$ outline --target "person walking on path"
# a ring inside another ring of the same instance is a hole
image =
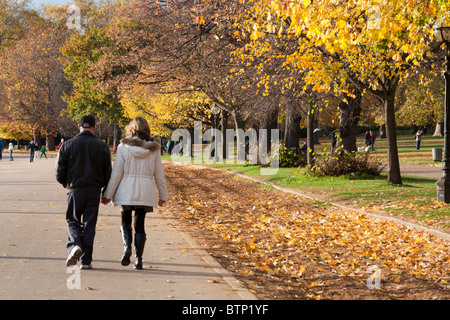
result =
[[[42,156],[45,156],[46,160],[47,158],[46,153],[47,151],[45,147],[45,145],[42,145],[42,146],[40,150],[40,158],[42,158]]]
[[[35,152],[37,148],[37,147],[34,142],[33,139],[27,147],[26,150],[30,150],[30,162],[33,162],[35,156]]]
[[[336,147],[337,143],[337,136],[335,131],[334,130],[331,134],[332,143],[331,144],[331,153],[334,154],[335,152]]]
[[[12,161],[14,160],[13,155],[14,144],[11,141],[9,144],[9,158],[10,156],[9,160]]]
[[[0,160],[2,160],[2,154],[3,150],[5,147],[3,142],[1,138],[0,139]]]
[[[375,134],[371,129],[369,133],[370,135],[370,143],[371,149],[373,152],[374,148],[374,144],[376,139],[376,135]]]
[[[160,144],[151,141],[149,123],[143,117],[136,117],[126,127],[127,138],[122,139],[118,147],[110,180],[102,198],[102,203],[107,204],[112,200],[113,204],[121,207],[121,230],[124,247],[124,251],[121,261],[122,266],[129,265],[132,252],[132,211],[135,211],[134,226],[135,231],[134,238],[135,257],[134,264],[134,269],[142,270],[142,257],[146,240],[146,235],[144,225],[146,213],[153,211],[153,207],[164,205],[168,198],[165,176],[160,153]]]
[[[56,180],[69,190],[67,202],[66,219],[68,226],[68,238],[67,243],[68,257],[66,261],[66,266],[75,266],[80,259],[80,269],[92,269],[92,263],[93,247],[102,189],[106,187],[110,177],[112,168],[110,151],[107,145],[94,135],[95,127],[95,118],[89,115],[84,115],[78,124],[79,134],[62,145],[58,153],[56,163]]]
[[[35,149],[34,158],[37,159],[39,158],[39,146],[36,142],[35,147]]]
[[[171,140],[169,140],[167,144],[167,146],[168,154],[171,155],[172,153],[172,151],[175,145],[175,142]]]
[[[365,143],[367,147],[371,145],[371,137],[369,131],[366,131],[365,136]]]
[[[420,129],[416,132],[415,136],[416,142],[416,150],[419,150],[420,148],[421,140],[423,133],[421,129]]]
[[[1,138],[0,139],[0,160],[2,160],[2,153],[4,148],[4,144]]]

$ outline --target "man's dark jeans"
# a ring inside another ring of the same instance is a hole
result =
[[[77,245],[83,250],[83,254],[81,258],[81,264],[85,265],[89,265],[92,261],[93,246],[94,242],[100,200],[101,190],[81,190],[79,191],[73,191],[68,193],[66,217],[68,225],[68,233],[69,235],[67,245],[68,253]]]

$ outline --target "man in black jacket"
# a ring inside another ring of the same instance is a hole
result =
[[[89,115],[84,115],[78,125],[80,132],[76,137],[65,142],[59,150],[57,159],[56,180],[69,190],[68,195],[66,217],[68,225],[68,235],[67,247],[69,254],[66,262],[67,266],[76,265],[80,258],[80,269],[92,269],[92,255],[95,232],[102,189],[107,186],[111,173],[111,157],[109,147],[94,135],[95,125],[95,118]]]

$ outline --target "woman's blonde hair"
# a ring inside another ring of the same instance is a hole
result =
[[[149,141],[151,140],[150,127],[146,119],[142,117],[137,117],[133,119],[132,119],[128,125],[126,127],[126,135],[129,136],[134,137],[138,136],[137,137],[143,140]]]

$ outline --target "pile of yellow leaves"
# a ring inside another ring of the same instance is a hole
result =
[[[390,221],[375,220],[367,215],[315,203],[310,200],[273,190],[267,190],[254,183],[237,179],[228,174],[213,170],[167,165],[171,167],[166,172],[169,189],[173,196],[169,209],[172,214],[176,214],[193,223],[215,251],[215,257],[228,259],[228,268],[237,274],[254,277],[261,284],[253,286],[256,292],[264,293],[264,287],[267,281],[279,282],[276,287],[278,291],[291,291],[289,297],[308,298],[330,298],[325,289],[336,292],[331,298],[345,297],[331,284],[346,279],[341,283],[357,284],[359,289],[364,289],[372,295],[374,291],[366,287],[367,281],[374,274],[368,271],[373,265],[381,273],[381,286],[379,291],[400,299],[405,296],[395,296],[392,285],[404,287],[421,285],[430,290],[430,297],[440,298],[448,296],[448,283],[450,270],[449,243],[427,233],[417,231]],[[347,291],[345,298],[356,298]]]

